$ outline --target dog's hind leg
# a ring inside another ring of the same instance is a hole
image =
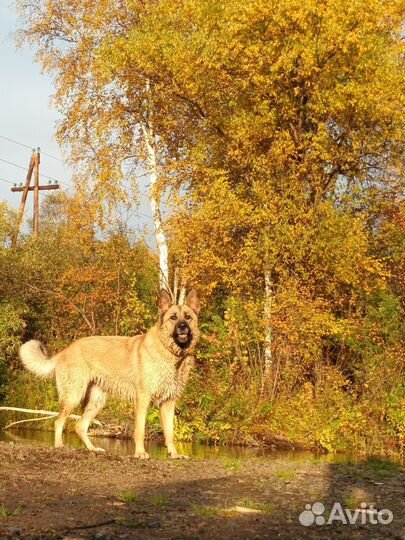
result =
[[[104,406],[106,401],[106,396],[102,389],[94,383],[89,385],[86,396],[86,403],[84,411],[75,428],[77,434],[86,446],[88,450],[93,451],[102,452],[106,451],[102,448],[96,447],[92,444],[87,432],[91,422],[101,410]]]
[[[75,407],[77,407],[82,401],[86,393],[87,386],[88,384],[86,380],[82,380],[69,370],[57,368],[56,371],[56,380],[59,398],[61,405],[60,412],[55,422],[55,447],[63,447],[63,430],[67,419]]]
[[[63,431],[65,423],[67,419],[71,413],[74,408],[78,403],[64,403],[62,408],[54,424],[55,434],[54,444],[56,448],[63,446]]]

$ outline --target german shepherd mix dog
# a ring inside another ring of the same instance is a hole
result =
[[[35,340],[27,341],[20,349],[21,360],[27,369],[42,377],[50,377],[55,375],[61,408],[55,423],[55,447],[63,446],[62,433],[67,418],[75,407],[83,402],[84,411],[76,426],[76,432],[90,451],[105,451],[92,445],[87,432],[91,422],[105,405],[106,394],[113,393],[136,404],[135,437],[135,456],[142,459],[149,458],[144,446],[145,424],[147,409],[151,401],[159,405],[166,445],[170,458],[183,458],[177,453],[174,441],[174,417],[176,400],[182,393],[194,362],[194,350],[199,338],[198,317],[200,305],[196,290],[190,290],[184,305],[173,305],[168,291],[161,290],[158,302],[160,317],[157,323],[145,334],[132,337],[96,336],[79,339],[51,358],[47,357],[40,342]]]

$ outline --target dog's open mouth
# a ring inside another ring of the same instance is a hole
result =
[[[178,346],[182,348],[187,348],[192,340],[192,333],[190,328],[186,321],[180,321],[175,327],[173,337]]]
[[[178,333],[177,336],[177,340],[181,343],[183,344],[188,342],[190,338],[190,334],[188,332],[184,332],[182,333]]]
[[[180,348],[184,349],[188,347],[192,341],[192,333],[188,330],[183,330],[176,332],[174,337],[175,341]]]

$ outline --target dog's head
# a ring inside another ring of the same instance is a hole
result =
[[[197,343],[199,335],[198,326],[198,314],[200,310],[200,304],[197,293],[194,288],[189,292],[186,298],[184,305],[177,305],[173,304],[170,294],[166,290],[162,289],[159,296],[158,304],[160,313],[162,330],[166,336],[170,338],[181,351],[191,351]]]

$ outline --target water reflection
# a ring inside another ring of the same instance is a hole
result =
[[[240,459],[252,457],[277,456],[293,459],[309,459],[314,458],[314,454],[310,452],[276,451],[266,448],[229,446],[229,447],[190,443],[177,443],[177,448],[180,453],[199,459],[222,457],[233,459]],[[0,431],[0,441],[9,442],[17,442],[23,444],[37,444],[49,446],[53,446],[53,432],[47,431],[24,429],[16,430]],[[106,437],[93,438],[97,445],[103,447],[109,453],[119,455],[130,455],[134,454],[134,442],[130,439],[117,439]],[[152,458],[163,458],[167,457],[167,451],[163,444],[146,440],[146,448]],[[64,433],[64,440],[65,444],[77,448],[84,448],[84,445],[74,433]]]
[[[273,450],[269,448],[257,447],[219,446],[191,443],[177,443],[178,452],[196,459],[217,458],[222,458],[231,460],[251,458],[266,458],[274,460],[279,459],[297,462],[311,460],[334,463],[356,463],[363,460],[365,457],[352,454],[331,454],[321,455],[314,452],[300,451]],[[7,442],[14,442],[24,444],[36,444],[48,446],[53,446],[53,432],[47,431],[24,429],[16,430],[0,431],[0,441]],[[117,455],[134,455],[134,442],[130,439],[117,439],[106,437],[93,438],[95,444],[105,449],[109,453]],[[160,443],[146,440],[146,448],[151,457],[157,459],[166,459],[168,450]],[[64,433],[64,444],[77,448],[85,448],[75,433]]]

